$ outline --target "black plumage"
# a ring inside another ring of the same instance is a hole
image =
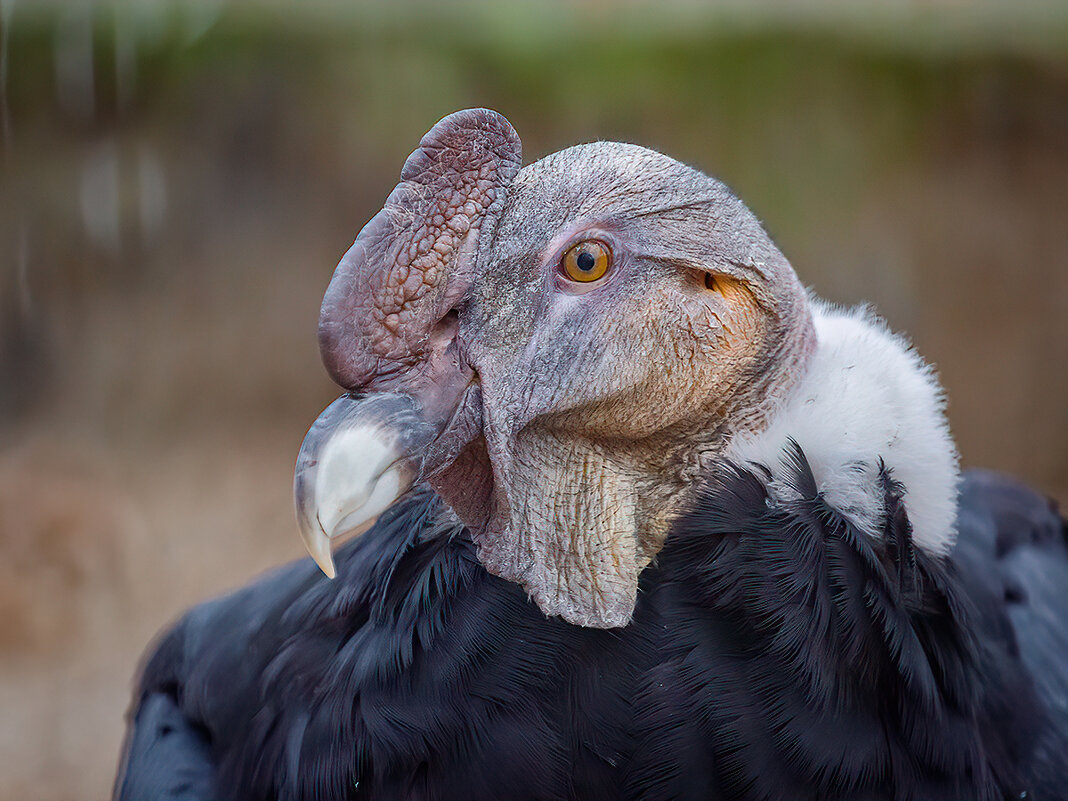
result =
[[[1018,484],[987,474],[968,474],[962,485],[958,545],[948,560],[913,549],[900,487],[885,470],[883,537],[868,537],[821,497],[800,447],[788,451],[788,481],[772,489],[762,469],[720,463],[677,521],[655,563],[643,573],[633,621],[623,629],[584,629],[544,615],[519,586],[486,573],[464,528],[426,487],[410,491],[367,533],[337,553],[339,579],[329,583],[308,560],[290,565],[225,598],[197,607],[162,637],[143,668],[115,794],[118,799],[378,799],[959,798],[1058,797],[1068,786],[1065,640],[1068,570],[1063,521],[1046,500]]]

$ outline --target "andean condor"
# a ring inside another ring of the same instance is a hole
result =
[[[329,581],[308,561],[290,565],[231,595],[196,607],[158,640],[139,677],[115,791],[116,799],[979,799],[1068,797],[1068,570],[1063,521],[1049,501],[1013,481],[980,472],[960,477],[937,380],[917,355],[868,311],[836,309],[809,295],[750,211],[719,182],[666,156],[637,146],[602,142],[568,148],[521,169],[520,141],[507,120],[490,110],[467,110],[439,121],[404,165],[400,182],[342,259],[324,298],[319,333],[324,363],[347,393],[316,420],[298,457],[296,489],[300,531]],[[363,535],[331,554],[331,540],[364,529]]]

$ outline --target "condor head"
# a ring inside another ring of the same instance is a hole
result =
[[[433,126],[403,167],[401,181],[340,262],[325,295],[318,329],[323,360],[334,379],[349,392],[325,411],[310,430],[298,459],[295,487],[300,528],[313,558],[332,577],[331,541],[365,528],[416,481],[428,481],[468,526],[486,570],[522,585],[544,612],[587,627],[625,626],[635,607],[639,574],[658,552],[687,491],[736,433],[759,430],[777,399],[790,392],[815,344],[807,297],[790,266],[750,212],[723,184],[664,155],[634,145],[600,142],[568,148],[521,169],[521,143],[511,125],[496,112],[479,109],[454,113]]]

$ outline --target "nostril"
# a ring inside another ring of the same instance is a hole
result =
[[[433,327],[430,337],[430,350],[437,351],[446,348],[456,339],[459,332],[459,311],[453,307]]]

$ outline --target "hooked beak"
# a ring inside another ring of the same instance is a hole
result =
[[[294,477],[295,506],[299,530],[308,552],[326,575],[332,579],[336,574],[331,545],[347,536],[361,533],[369,528],[383,511],[410,488],[420,474],[419,456],[436,434],[436,428],[425,421],[414,399],[405,394],[387,393],[363,398],[352,395],[342,396],[329,405],[316,420],[305,437],[298,455]]]

